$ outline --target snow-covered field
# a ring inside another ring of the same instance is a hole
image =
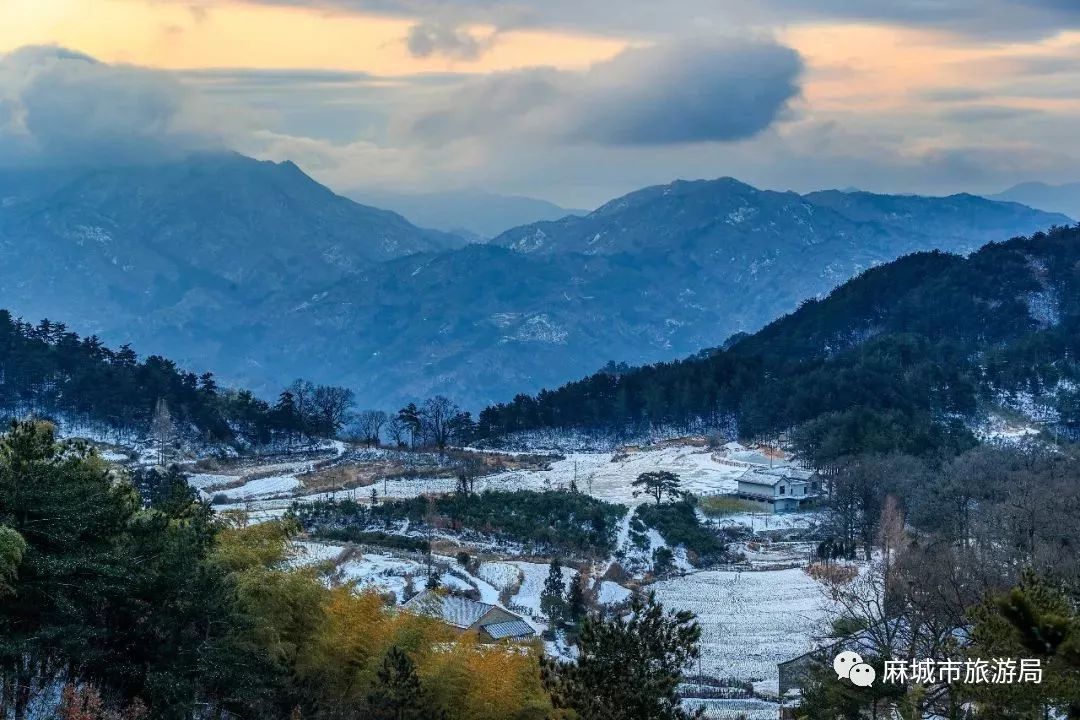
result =
[[[705,717],[711,720],[776,720],[779,714],[779,705],[759,700],[751,699],[728,700],[724,699],[707,700],[685,699],[682,704],[688,709],[705,708]]]
[[[702,629],[702,657],[699,670],[704,674],[723,679],[768,680],[778,677],[777,663],[800,655],[815,647],[814,635],[826,627],[828,603],[820,585],[799,568],[775,571],[705,571],[656,583],[651,587],[666,606],[695,612]]]
[[[482,562],[478,571],[479,577],[497,589],[502,590],[513,586],[518,583],[521,571],[516,565],[505,562]]]
[[[786,570],[693,572],[651,585],[666,606],[695,612],[703,629],[703,655],[698,672],[722,679],[775,683],[778,662],[794,657],[814,647],[814,635],[826,626],[826,600],[817,583],[798,568]],[[628,452],[578,452],[551,463],[549,470],[510,471],[478,479],[476,490],[563,489],[575,483],[581,492],[633,508],[648,499],[634,496],[633,480],[642,472],[664,470],[679,474],[684,488],[700,496],[733,492],[747,462],[758,458],[752,450],[734,459],[730,451],[715,452],[689,444]],[[450,557],[436,557],[442,584],[458,590],[476,589],[483,602],[498,603],[499,591],[521,584],[507,604],[542,629],[544,622],[539,599],[549,569],[548,563],[521,561],[505,550],[499,553],[502,559],[482,562],[474,575]],[[346,495],[363,502],[370,497],[371,487],[301,496],[298,476],[311,465],[307,462],[284,467],[266,466],[243,470],[255,479],[223,491],[230,500],[217,509],[245,509],[257,520],[281,515],[292,503]],[[422,589],[427,570],[422,561],[388,550],[361,551],[339,567],[339,578],[362,587],[394,592],[401,603],[410,578],[414,590]],[[807,528],[821,519],[814,513],[782,515],[744,513],[707,521],[721,526],[744,525],[756,533],[772,530]],[[424,477],[375,483],[378,498],[406,498],[425,493],[453,492],[456,482],[453,478]],[[807,550],[803,546],[778,544],[746,547],[749,561],[757,566],[798,562]],[[706,702],[711,717],[775,717],[775,704],[728,700]],[[338,559],[342,547],[302,542],[298,562],[315,562]],[[606,605],[627,601],[631,591],[607,579],[597,587],[598,601]],[[239,474],[202,474],[191,476],[192,485],[201,489],[237,482]],[[619,527],[619,547],[627,549],[629,513]],[[650,551],[664,542],[656,531],[649,531]],[[564,568],[564,582],[572,578],[575,570]],[[607,569],[603,562],[593,569],[599,575]]]
[[[629,600],[632,594],[631,591],[614,582],[607,580],[602,580],[597,593],[597,601],[602,605],[615,605]]]
[[[511,604],[517,607],[528,609],[532,617],[541,618],[543,614],[540,608],[540,597],[550,570],[550,564],[520,561],[510,563],[521,571],[523,578],[519,591],[511,598]],[[574,578],[576,571],[572,568],[562,567],[562,578],[565,586]]]

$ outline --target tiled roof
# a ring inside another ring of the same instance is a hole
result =
[[[403,608],[411,612],[437,618],[448,624],[462,629],[470,627],[495,606],[478,602],[465,598],[450,596],[444,596],[432,591],[426,591],[415,596],[403,605]]]
[[[800,482],[807,482],[815,475],[813,471],[791,466],[783,466],[772,468],[752,468],[742,475],[738,480],[757,484],[774,486],[784,480]]]
[[[482,626],[481,629],[493,639],[497,640],[509,638],[516,638],[532,636],[536,633],[533,628],[523,620],[512,620]]]

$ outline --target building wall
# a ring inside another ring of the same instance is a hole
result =
[[[772,486],[740,480],[738,483],[738,492],[757,495],[764,497],[773,497],[774,493],[774,489]]]
[[[512,614],[498,607],[493,607],[486,613],[475,623],[469,629],[474,630],[486,625],[499,623],[522,619],[520,617]]]

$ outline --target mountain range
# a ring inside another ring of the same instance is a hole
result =
[[[1057,185],[1053,185],[1041,182],[1028,182],[1016,185],[999,194],[990,196],[990,199],[1017,202],[1047,211],[1065,214],[1074,219],[1080,219],[1080,182]]]
[[[941,458],[975,444],[974,431],[990,437],[1014,423],[1027,433],[1026,422],[1040,423],[1075,437],[1080,433],[1080,273],[1080,227],[1057,227],[1045,233],[989,244],[967,257],[937,251],[914,253],[864,272],[820,299],[807,302],[757,332],[732,339],[725,347],[705,350],[681,360],[638,367],[610,366],[588,377],[532,397],[521,395],[480,412],[480,434],[497,442],[521,440],[515,433],[557,430],[639,437],[670,430],[732,434],[753,438],[787,434],[803,457],[818,464],[867,451],[900,452]]]
[[[732,179],[673,183],[641,190],[612,201],[592,213],[516,227],[483,244],[465,244],[459,235],[418,228],[396,213],[357,204],[316,183],[293,164],[260,162],[237,155],[209,155],[164,165],[29,174],[26,182],[9,170],[0,176],[0,305],[28,319],[61,319],[82,334],[96,333],[112,344],[131,342],[140,353],[161,353],[193,369],[213,369],[225,380],[268,393],[294,377],[351,386],[364,405],[390,407],[441,391],[469,407],[552,386],[594,370],[610,359],[639,364],[670,358],[720,344],[733,333],[753,330],[867,268],[916,250],[939,248],[966,254],[984,244],[1070,221],[1063,216],[963,194],[944,198],[899,197],[834,191],[804,195],[759,190]]]
[[[397,212],[416,225],[456,234],[474,241],[485,241],[510,228],[547,220],[555,220],[571,215],[586,215],[589,211],[564,208],[544,200],[521,196],[505,195],[477,190],[466,190],[438,193],[406,194],[372,190],[359,190],[345,193],[356,201]]]

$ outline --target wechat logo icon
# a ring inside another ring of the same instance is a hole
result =
[[[863,687],[871,687],[876,678],[876,672],[873,667],[863,661],[862,657],[858,653],[851,651],[845,651],[838,654],[833,661],[833,668],[839,679],[847,679],[856,686]]]

